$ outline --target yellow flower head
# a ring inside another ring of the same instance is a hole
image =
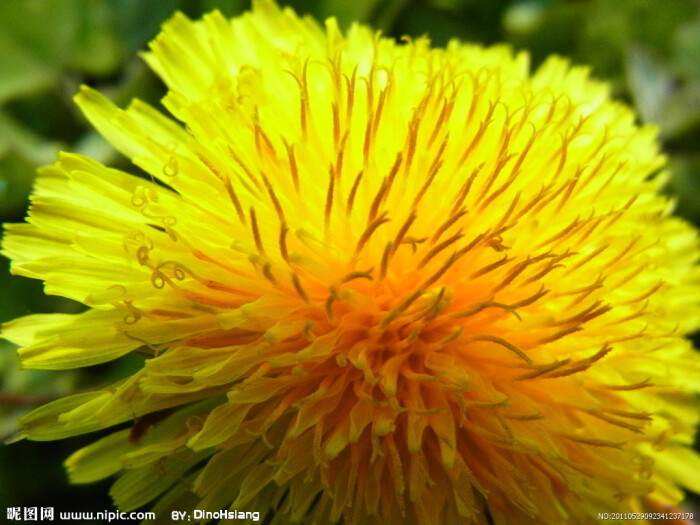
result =
[[[135,419],[134,427],[116,432],[77,452],[66,461],[71,479],[79,484],[118,474],[111,496],[126,511],[159,499],[154,509],[161,518],[183,509],[258,511],[273,523],[450,524],[595,523],[599,512],[644,512],[678,504],[683,487],[700,492],[700,459],[689,447],[699,415],[694,395],[700,385],[700,361],[684,335],[698,327],[700,303],[697,232],[669,214],[670,202],[658,192],[664,181],[654,129],[635,125],[632,111],[609,99],[606,85],[588,80],[587,71],[554,57],[530,74],[527,54],[454,42],[434,50],[426,38],[398,43],[358,24],[342,34],[332,18],[324,26],[260,0],[251,12],[229,21],[217,11],[195,22],[176,14],[144,57],[169,87],[163,102],[174,120],[137,100],[124,111],[87,87],[75,99],[94,127],[154,180],[141,179],[71,153],[39,173],[27,224],[8,225],[2,252],[13,260],[13,273],[45,280],[47,293],[73,298],[91,308],[83,314],[30,315],[4,325],[3,336],[17,344],[24,368],[59,369],[96,365],[136,351],[148,354],[139,372],[106,389],[66,397],[35,410],[21,420],[24,437],[46,441],[94,431]]]

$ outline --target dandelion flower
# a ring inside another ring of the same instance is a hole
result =
[[[25,368],[62,369],[97,365],[137,351],[147,355],[139,371],[106,389],[69,396],[36,409],[21,420],[23,437],[50,441],[135,421],[75,453],[66,461],[70,479],[78,484],[117,475],[110,495],[122,511],[152,503],[158,516],[168,518],[172,509],[258,511],[273,523],[414,524],[595,523],[599,512],[646,512],[674,508],[683,499],[683,488],[700,492],[700,460],[690,447],[698,417],[699,359],[685,335],[699,327],[700,301],[697,232],[670,214],[671,202],[658,192],[666,179],[653,128],[636,125],[630,108],[610,100],[606,85],[589,79],[587,70],[555,57],[530,73],[527,54],[451,41],[444,49],[431,48],[427,37],[398,43],[358,24],[342,34],[333,18],[324,25],[262,0],[248,13],[228,21],[217,11],[195,22],[177,13],[143,57],[169,88],[163,102],[172,118],[137,100],[123,111],[86,86],[75,101],[95,128],[153,180],[111,169],[80,155],[67,153],[39,173],[27,223],[8,225],[2,248],[16,274],[44,280],[47,292],[77,300],[90,307],[84,314],[33,314],[5,324],[2,336],[17,344]]]

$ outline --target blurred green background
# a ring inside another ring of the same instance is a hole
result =
[[[282,3],[322,20],[335,15],[343,28],[355,20],[366,22],[392,36],[429,34],[435,45],[444,45],[451,37],[488,44],[506,41],[515,48],[531,50],[534,67],[552,52],[571,57],[575,63],[592,65],[594,76],[610,82],[615,96],[636,107],[640,121],[657,123],[673,176],[667,191],[678,198],[677,213],[700,225],[700,36],[700,1],[691,0],[291,0]],[[158,32],[161,23],[179,9],[193,18],[217,8],[231,17],[250,7],[250,0],[0,0],[0,222],[22,222],[36,167],[53,162],[59,149],[80,152],[113,166],[129,170],[129,164],[90,128],[71,100],[81,84],[92,84],[123,107],[135,96],[156,105],[165,88],[137,55]],[[94,440],[94,435],[51,443],[21,442],[0,448],[0,520],[5,517],[5,507],[33,506],[82,511],[111,509],[107,483],[75,487],[68,486],[61,462],[75,449]],[[85,370],[61,372],[21,371],[10,344],[0,341],[0,440],[9,440],[17,430],[15,418],[39,404],[73,391],[103,385],[129,373],[135,363],[127,359]],[[78,312],[82,306],[70,301],[43,295],[41,283],[8,275],[8,262],[0,257],[0,323],[33,312]]]

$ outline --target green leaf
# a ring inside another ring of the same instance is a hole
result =
[[[37,135],[6,113],[0,110],[0,157],[6,155],[12,151],[28,162],[34,165],[41,165],[53,162],[56,158],[58,152],[63,146],[60,142],[48,141]]]
[[[628,49],[626,62],[628,87],[632,95],[640,116],[646,122],[660,122],[663,110],[669,96],[673,90],[673,79],[660,60],[652,55],[647,49],[639,46],[633,46]]]
[[[115,28],[120,38],[126,44],[128,53],[133,53],[144,48],[146,43],[156,36],[162,24],[179,9],[177,0],[161,0],[155,1],[133,0],[112,0],[111,4],[116,14]]]
[[[68,58],[68,64],[79,71],[92,75],[103,76],[116,73],[121,66],[126,54],[126,46],[120,39],[116,31],[117,13],[106,1],[73,0],[80,14],[76,21],[75,34],[75,40]]]
[[[249,8],[250,4],[248,1],[242,0],[203,0],[201,9],[202,13],[207,13],[217,9],[223,13],[226,17],[232,17],[237,15]]]
[[[73,45],[75,25],[79,11],[72,0],[53,0],[49,2],[42,0],[0,1],[0,20],[4,21],[0,28],[0,103],[25,92],[46,87],[50,85],[61,65],[69,54]]]
[[[680,84],[677,79],[673,77],[667,66],[646,49],[637,46],[630,49],[627,56],[627,83],[639,114],[643,121],[659,125],[663,138],[667,140],[686,132],[698,124],[700,120],[700,80],[692,79]]]
[[[676,73],[682,75],[696,78],[700,77],[700,70],[698,66],[700,63],[700,13],[695,18],[695,19],[679,27],[674,34],[672,42],[672,65]]]
[[[677,200],[677,204],[676,213],[681,216],[693,222],[697,225],[700,225],[700,201],[697,197],[700,193],[700,155],[695,154],[683,156],[677,155],[670,158],[669,166],[672,176],[670,183],[669,191]]]
[[[664,139],[674,138],[686,134],[700,126],[700,80],[694,79],[689,81],[676,90],[668,97],[659,121],[662,133]]]
[[[321,21],[332,16],[337,18],[341,28],[349,27],[350,24],[357,21],[367,22],[376,11],[380,3],[380,0],[357,0],[353,2],[339,2],[332,0],[321,0],[317,13]],[[391,4],[400,4],[404,2],[396,1]]]
[[[0,110],[0,221],[6,221],[10,220],[22,211],[26,204],[27,197],[34,179],[36,166],[53,162],[62,145],[57,142],[45,140],[31,131],[6,113]]]
[[[35,169],[33,165],[14,152],[8,152],[0,157],[0,222],[6,222],[12,220],[20,214],[26,206],[28,193],[30,192],[34,177]],[[9,305],[3,301],[0,311],[0,317],[4,317]]]
[[[41,89],[49,86],[55,77],[55,69],[48,63],[43,61],[11,36],[0,30],[0,104],[24,93]]]
[[[505,32],[508,39],[517,48],[526,50],[531,54],[533,66],[537,66],[548,56],[553,53],[575,57],[583,28],[582,21],[585,17],[589,6],[585,3],[576,2],[566,3],[529,0],[524,2],[517,2],[508,6],[502,17]]]

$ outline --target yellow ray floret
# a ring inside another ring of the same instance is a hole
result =
[[[82,88],[75,101],[98,131],[151,177],[147,181],[70,153],[39,173],[27,224],[7,226],[2,248],[16,274],[44,280],[47,293],[69,297],[91,308],[81,315],[32,315],[5,324],[1,335],[18,345],[24,367],[55,369],[91,366],[137,351],[146,356],[139,372],[104,390],[74,395],[43,406],[22,419],[24,437],[39,440],[59,439],[134,420],[132,428],[116,432],[75,453],[66,462],[71,479],[79,484],[117,475],[111,496],[123,511],[154,502],[159,517],[183,509],[257,510],[273,523],[426,524],[595,523],[600,512],[647,512],[677,506],[685,490],[700,491],[700,458],[690,449],[699,415],[694,397],[700,388],[700,360],[685,336],[699,327],[700,299],[697,232],[671,214],[670,201],[659,193],[666,178],[653,127],[636,125],[630,108],[610,100],[606,85],[589,79],[587,71],[555,56],[531,73],[527,54],[456,42],[435,50],[426,38],[396,42],[357,24],[342,33],[332,18],[324,26],[262,0],[248,13],[228,21],[217,11],[195,22],[178,13],[168,22],[143,58],[166,83],[168,118],[139,100],[122,110],[93,89]]]

